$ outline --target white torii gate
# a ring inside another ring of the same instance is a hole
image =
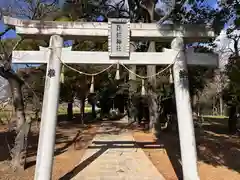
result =
[[[117,64],[117,63],[129,65],[165,65],[174,63],[176,57],[179,52],[174,50],[165,48],[163,52],[159,53],[160,52],[131,52],[129,59],[121,59],[117,60],[115,59],[111,59],[108,52],[80,51],[71,51],[71,47],[62,48],[61,59],[62,62],[68,64],[94,64],[98,65],[99,64],[106,65]],[[48,56],[51,50],[50,48],[40,47],[40,51],[31,51],[17,50],[13,51],[12,58],[12,63],[16,63],[37,64],[43,64],[48,62]],[[186,50],[185,54],[188,65],[214,66],[218,66],[218,60],[216,55],[208,53],[195,53],[193,47]]]
[[[10,25],[15,26],[17,34],[34,38],[50,38],[50,48],[41,48],[40,51],[13,51],[12,63],[47,63],[47,71],[43,103],[41,127],[38,148],[37,163],[35,173],[35,180],[50,180],[51,178],[55,139],[55,131],[57,116],[61,65],[61,61],[65,63],[102,64],[109,64],[120,63],[134,65],[151,65],[169,64],[174,62],[173,68],[173,72],[179,131],[183,174],[184,180],[199,180],[197,168],[197,162],[196,147],[189,91],[187,75],[187,64],[192,65],[218,66],[218,57],[215,55],[199,53],[194,53],[192,49],[185,52],[185,42],[203,41],[208,39],[214,37],[214,33],[203,26],[193,25],[176,26],[172,25],[165,25],[160,28],[154,23],[130,23],[126,19],[111,20],[107,23],[91,22],[58,22],[21,20],[9,17],[4,17],[4,23]],[[63,38],[70,39],[104,39],[109,38],[109,52],[96,52],[74,51],[69,51],[69,48],[63,48]],[[171,45],[172,49],[165,49],[162,53],[150,52],[133,52],[129,53],[129,41],[137,40],[172,41]],[[180,76],[181,72],[185,72],[185,76]]]

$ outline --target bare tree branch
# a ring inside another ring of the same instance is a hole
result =
[[[176,5],[176,0],[172,0],[172,2],[171,6],[172,6],[170,10],[168,10],[168,14],[167,12],[158,22],[158,25],[162,25],[170,16],[174,10]],[[182,2],[184,2],[183,0]]]
[[[0,32],[0,37],[1,39],[3,35],[4,36],[8,31],[12,29],[12,28],[8,26],[3,32]]]

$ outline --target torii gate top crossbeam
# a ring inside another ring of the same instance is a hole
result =
[[[4,16],[4,23],[11,26],[15,26],[17,34],[36,38],[38,36],[43,38],[43,36],[48,37],[54,34],[64,36],[65,39],[85,39],[89,40],[102,39],[107,39],[108,35],[108,23],[102,22],[69,22],[49,21],[45,21],[25,20]],[[206,41],[207,39],[215,37],[214,32],[210,29],[203,25],[163,25],[159,27],[154,23],[130,23],[131,36],[131,40],[135,41],[140,40],[151,40],[164,42],[165,41],[169,42],[176,37],[179,36],[183,37],[187,42],[193,42]]]

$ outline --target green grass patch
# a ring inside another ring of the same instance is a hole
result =
[[[207,118],[218,119],[227,119],[228,117],[229,116],[219,115],[202,115],[203,118]]]
[[[12,111],[0,111],[0,124],[3,124],[7,123],[10,119],[12,115]]]
[[[11,112],[9,111],[0,111],[0,118],[7,117],[11,115]]]
[[[67,114],[67,108],[59,108],[58,110],[58,114],[61,115]],[[80,113],[80,109],[78,108],[73,108],[73,113]]]
[[[0,111],[0,120],[7,119],[11,116],[12,112],[10,111]],[[58,111],[58,115],[63,115],[67,114],[67,108],[65,108],[59,107]],[[86,106],[85,109],[85,113],[91,113],[92,111],[92,107],[90,106]],[[80,113],[80,109],[78,107],[74,107],[73,109],[73,113],[76,114]],[[100,109],[98,108],[96,108],[96,112],[99,112]]]
[[[67,108],[59,108],[58,110],[58,114],[61,115],[67,114]],[[92,111],[92,107],[90,106],[86,106],[85,109],[85,113],[91,113]],[[80,113],[80,108],[76,107],[73,108],[73,113],[75,114]],[[96,112],[99,112],[101,110],[98,108],[96,108]]]

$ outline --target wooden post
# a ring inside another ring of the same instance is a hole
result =
[[[197,159],[196,146],[194,129],[193,122],[191,105],[190,101],[189,86],[187,70],[187,63],[185,59],[184,44],[183,38],[178,37],[173,40],[171,45],[172,49],[180,51],[178,55],[175,63],[173,67],[174,84],[175,90],[176,103],[178,122],[179,133],[181,153],[182,164],[183,174],[183,180],[199,180],[198,172],[197,167]]]
[[[48,65],[46,74],[45,85],[43,105],[42,109],[41,124],[40,134],[38,148],[37,159],[37,163],[35,171],[35,175],[34,180],[51,180],[52,174],[52,168],[54,153],[55,140],[56,126],[57,118],[58,104],[59,96],[60,82],[61,62],[59,58],[61,58],[61,54],[63,42],[63,38],[57,35],[53,35],[50,39],[50,51]]]

